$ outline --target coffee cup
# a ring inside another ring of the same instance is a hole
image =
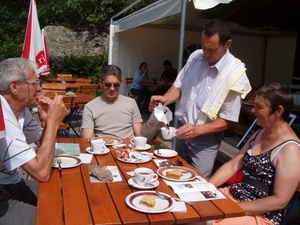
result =
[[[102,152],[106,149],[105,142],[105,141],[97,139],[95,140],[91,140],[91,145],[94,152]]]
[[[146,168],[141,167],[134,170],[134,176],[136,181],[139,185],[143,186],[147,183],[150,183],[156,181],[158,177],[158,175],[151,170],[152,169]]]
[[[147,140],[147,138],[145,137],[137,136],[139,137],[134,137],[134,138],[130,140],[131,144],[132,144],[137,148],[145,148]]]
[[[164,139],[169,140],[173,138],[174,137],[175,137],[176,130],[175,127],[169,127],[169,129],[165,128],[167,127],[162,127],[161,130],[162,135]]]

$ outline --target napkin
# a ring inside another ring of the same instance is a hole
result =
[[[113,145],[113,148],[117,149],[116,148],[126,147],[128,145],[124,144],[116,144],[118,145]]]
[[[175,200],[174,208],[170,211],[173,212],[186,212],[187,210],[186,206],[184,202],[176,202]]]
[[[92,159],[93,155],[84,153],[81,153],[79,157],[82,163],[86,164],[90,164]]]
[[[134,176],[134,171],[130,171],[125,173],[128,174],[130,176]]]

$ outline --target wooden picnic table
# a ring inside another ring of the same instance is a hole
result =
[[[230,217],[243,216],[245,213],[237,204],[228,198],[224,199],[197,202],[195,206],[186,205],[188,211],[184,212],[169,212],[149,214],[136,211],[127,206],[125,200],[128,195],[139,190],[128,185],[127,181],[130,177],[126,172],[132,171],[138,167],[148,167],[155,171],[157,170],[157,166],[153,160],[140,164],[122,162],[114,158],[115,148],[110,147],[110,153],[103,155],[93,155],[91,164],[107,166],[117,166],[120,174],[122,178],[122,182],[98,183],[91,183],[88,168],[88,164],[82,164],[76,167],[59,170],[55,168],[52,169],[50,180],[45,183],[41,183],[39,187],[38,198],[36,221],[36,225],[55,224],[63,224],[67,225],[84,224],[133,224],[137,225],[146,224],[182,224]],[[90,145],[84,138],[59,138],[56,142],[63,143],[79,143],[81,153],[86,153],[86,149]],[[160,183],[156,189],[169,195],[176,196],[171,188],[160,178],[158,178]],[[177,158],[183,162],[183,166],[191,168],[180,156],[169,159],[173,163]],[[162,143],[158,138],[150,145]],[[129,139],[122,139],[123,143],[129,144]],[[148,152],[154,152],[151,148]]]
[[[44,81],[46,81],[50,83],[61,83],[62,79],[61,77],[46,77],[41,79]],[[67,78],[69,77],[63,79],[65,79],[65,82],[70,83],[74,83],[76,82],[76,78]]]

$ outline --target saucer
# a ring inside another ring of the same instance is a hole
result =
[[[151,148],[151,145],[147,144],[144,146],[146,147],[140,148],[135,147],[136,150],[147,150]]]
[[[178,154],[175,150],[167,149],[159,149],[159,151],[157,150],[154,151],[154,154],[159,157],[165,158],[169,158],[174,157]]]
[[[88,153],[95,155],[102,155],[106,154],[110,152],[110,149],[108,148],[107,147],[104,151],[100,152],[95,152],[90,150],[90,147],[87,147],[86,150]]]
[[[140,185],[136,182],[134,177],[133,177],[128,180],[128,184],[136,188],[141,189],[151,189],[155,188],[159,185],[159,181],[157,180],[153,181],[152,184],[155,185],[151,187],[147,186]]]

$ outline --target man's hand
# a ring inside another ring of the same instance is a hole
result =
[[[47,115],[47,117],[45,121],[50,122],[58,122],[62,121],[65,116],[67,115],[68,111],[64,104],[63,99],[64,96],[63,95],[59,95],[55,94],[55,96],[52,101],[48,108]]]
[[[176,138],[181,139],[191,139],[196,137],[197,136],[196,127],[196,126],[189,124],[184,124],[184,125],[177,129],[176,132]]]
[[[149,105],[148,111],[149,110],[151,113],[158,104],[158,102],[162,103],[163,106],[166,101],[166,98],[165,100],[164,96],[153,95],[151,98]]]
[[[52,102],[52,101],[49,97],[43,96],[42,96],[38,98],[37,108],[38,108],[39,117],[44,121],[48,120],[47,119],[47,115],[49,107],[49,106]]]

